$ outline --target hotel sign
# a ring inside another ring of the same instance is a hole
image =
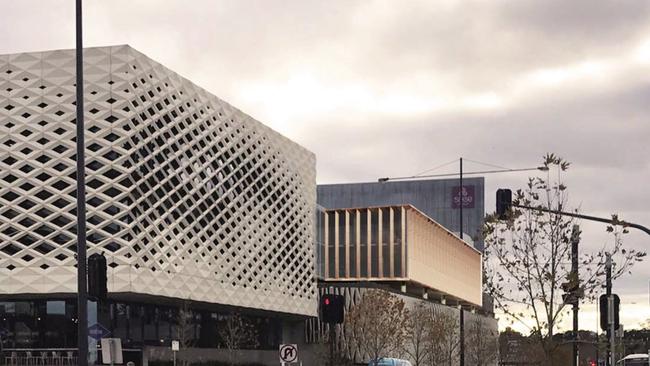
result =
[[[461,202],[462,200],[462,208],[475,208],[475,185],[463,185],[462,189],[458,186],[452,187],[452,208],[455,209],[460,208]]]

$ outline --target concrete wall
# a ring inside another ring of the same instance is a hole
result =
[[[298,348],[299,359],[306,365],[310,365],[315,364],[317,357],[320,353],[317,349],[319,345],[306,344],[305,339],[305,321],[287,321],[283,323],[282,336],[282,343],[289,344],[297,344]],[[227,349],[207,348],[189,348],[177,352],[177,360],[183,360],[192,363],[200,363],[212,361],[221,361],[226,362],[230,360],[231,354]],[[271,366],[276,366],[280,364],[279,359],[279,350],[236,350],[232,353],[233,359],[236,363],[257,363]],[[147,366],[151,363],[156,361],[169,362],[173,361],[173,353],[169,347],[146,346],[144,350],[144,358],[146,361],[143,366]]]
[[[360,301],[364,293],[371,288],[389,292],[403,300],[407,307],[412,309],[419,304],[424,304],[432,309],[436,314],[443,314],[457,320],[458,326],[454,332],[460,338],[460,309],[456,306],[451,306],[396,291],[391,288],[373,283],[340,283],[333,283],[321,284],[319,294],[330,293],[345,295],[345,306],[346,312]],[[463,310],[464,314],[465,346],[465,365],[474,365],[469,361],[474,358],[469,354],[477,349],[470,343],[474,340],[472,336],[474,329],[475,321],[479,320],[483,326],[482,331],[486,334],[493,334],[498,335],[498,327],[497,320],[491,316]],[[315,319],[311,319],[305,322],[308,326],[306,332],[313,347],[309,349],[309,345],[304,346],[311,354],[305,356],[314,358],[314,363],[304,363],[304,365],[325,365],[324,361],[327,359],[327,349],[322,349],[328,329],[327,325]],[[368,357],[357,348],[350,347],[345,332],[342,328],[337,328],[338,342],[337,348],[348,357],[359,363],[368,363]],[[407,354],[396,354],[390,356],[408,359]],[[459,366],[459,360],[457,356],[450,366]],[[494,352],[498,351],[498,344],[494,342]]]

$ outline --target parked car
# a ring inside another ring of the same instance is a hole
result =
[[[630,354],[616,363],[617,366],[648,366],[650,361],[649,360],[649,355],[647,354]]]
[[[368,366],[412,366],[412,365],[409,361],[400,359],[392,358],[382,358],[378,360],[371,360],[368,364]]]

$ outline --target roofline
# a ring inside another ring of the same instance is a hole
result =
[[[64,48],[49,49],[43,50],[44,49],[33,50],[24,50],[15,52],[0,54],[0,57],[12,56],[17,55],[26,54],[49,53],[53,52],[74,51],[76,47],[68,47]],[[127,47],[132,49],[136,49],[129,44],[125,43],[115,44],[96,46],[84,46],[83,48],[84,50],[97,49],[107,48],[122,47]]]
[[[405,183],[428,182],[432,182],[455,181],[459,181],[459,178],[452,178],[430,179],[422,179],[414,178],[410,180],[403,180],[382,182],[374,181],[351,182],[337,183],[319,183],[318,186],[338,186],[351,185],[374,184],[390,184]],[[485,176],[475,176],[471,177],[463,177],[463,181],[478,180],[485,180]]]

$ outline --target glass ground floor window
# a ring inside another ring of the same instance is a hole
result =
[[[110,333],[110,337],[121,338],[123,348],[140,348],[146,345],[169,346],[172,340],[181,340],[185,347],[217,348],[226,345],[228,318],[236,315],[230,313],[218,312],[192,308],[185,304],[177,307],[143,303],[109,301],[98,306],[94,303],[89,304],[89,326],[98,323]],[[0,300],[0,338],[4,348],[75,348],[77,340],[77,306],[76,299]],[[246,329],[255,329],[250,333],[251,341],[242,344],[242,348],[276,349],[281,341],[282,321],[276,318],[235,314],[247,325]]]
[[[76,343],[76,329],[77,325],[75,300],[27,300],[23,301],[0,301],[0,334],[4,348],[55,348],[74,347]]]

